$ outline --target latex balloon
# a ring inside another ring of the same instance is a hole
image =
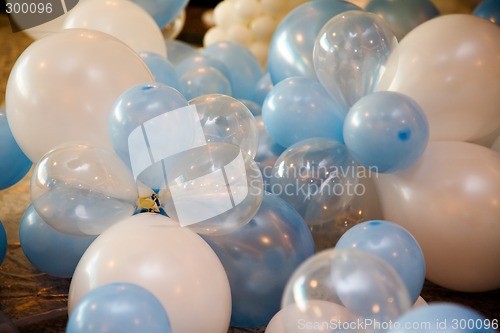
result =
[[[189,44],[180,40],[170,39],[165,41],[168,51],[167,58],[175,67],[182,61],[190,56],[198,53],[198,50],[196,48]]]
[[[53,228],[64,233],[74,235],[98,235],[110,226],[133,214],[138,196],[136,184],[129,169],[123,163],[113,152],[103,148],[80,144],[68,144],[54,149],[45,155],[35,166],[31,180],[31,198],[35,209],[42,219]]]
[[[500,155],[485,147],[463,142],[431,142],[420,160],[408,169],[394,174],[380,175],[375,179],[379,190],[385,219],[398,223],[411,233],[421,246],[426,262],[426,276],[430,281],[450,289],[475,292],[490,290],[500,287],[500,208],[497,203],[500,199]]]
[[[179,89],[179,80],[176,73],[175,68],[168,60],[158,54],[150,52],[140,52],[139,54],[142,59],[148,67],[152,74],[156,82],[163,83],[176,89]]]
[[[123,91],[136,84],[154,80],[144,63],[136,53],[124,44],[109,35],[96,31],[71,29],[48,36],[33,43],[23,52],[14,65],[7,84],[6,97],[7,118],[14,137],[23,151],[33,162],[37,162],[47,152],[56,146],[71,141],[87,142],[94,145],[111,148],[111,144],[108,136],[107,123],[110,111],[115,101]]]
[[[347,114],[344,124],[344,139],[345,143],[356,162],[368,168],[374,169],[378,172],[394,172],[407,168],[417,161],[424,151],[429,139],[429,130],[426,115],[417,103],[409,97],[399,93],[391,92],[377,92],[364,97],[354,104]]]
[[[387,60],[397,45],[397,40],[389,26],[375,14],[356,10],[345,12],[334,17],[325,24],[315,39],[313,53],[314,70],[319,80],[335,101],[348,108],[360,99],[374,91],[382,75],[394,75],[385,70]]]
[[[210,333],[226,333],[229,327],[231,303],[229,284],[223,267],[215,254],[203,239],[190,230],[179,226],[168,218],[158,214],[142,213],[126,219],[107,230],[88,248],[77,267],[70,286],[68,301],[70,316],[79,301],[90,291],[102,285],[117,282],[125,282],[134,283],[147,289],[159,299],[170,319],[172,332],[183,333],[203,332]]]
[[[1,221],[0,222],[0,264],[2,263],[5,257],[7,249],[7,237],[5,229]]]
[[[407,35],[401,42],[387,64],[387,70],[395,72],[394,80],[381,80],[378,89],[400,92],[412,98],[422,107],[429,121],[431,140],[445,140],[472,141],[480,138],[492,132],[500,126],[500,119],[497,106],[500,102],[500,83],[497,79],[500,75],[500,66],[498,66],[498,55],[500,51],[500,29],[484,19],[470,15],[456,14],[441,16],[421,24]]]
[[[181,76],[179,78],[179,89],[184,96],[188,99],[192,99],[203,95],[212,94],[219,94],[230,95],[232,94],[230,82],[224,74],[215,68],[210,66],[201,66],[192,69],[186,72]]]
[[[293,10],[280,22],[274,33],[269,47],[268,62],[268,68],[273,84],[276,84],[286,78],[297,76],[315,77],[313,62],[313,52],[314,42],[318,34],[325,23],[336,15],[349,10],[355,10],[360,8],[348,2],[336,0],[318,0],[304,3]]]
[[[210,55],[206,55],[198,52],[189,55],[183,60],[179,62],[176,66],[176,71],[179,77],[185,74],[185,73],[198,67],[204,67],[209,66],[215,68],[221,72],[231,83],[232,78],[230,70],[225,63],[215,58]]]
[[[167,56],[167,52],[166,45],[159,27],[150,15],[140,6],[131,1],[113,0],[101,1],[103,0],[85,0],[72,10],[67,16],[64,23],[64,29],[79,28],[97,30],[113,36],[120,40],[137,52],[153,52],[165,57]]]
[[[5,109],[0,108],[0,142],[2,142],[0,149],[0,190],[5,189],[19,182],[29,171],[32,165],[31,161],[23,152],[17,143],[10,129],[7,119]]]
[[[257,83],[256,87],[255,88],[254,96],[253,100],[259,105],[263,105],[264,101],[268,94],[271,90],[273,86],[270,76],[269,72],[265,72],[262,76]]]
[[[261,116],[262,112],[262,106],[253,101],[241,99],[239,101],[245,105],[247,107],[254,117]]]
[[[414,303],[412,308],[423,307],[428,306],[428,304],[425,299],[423,299],[420,295],[415,303]]]
[[[116,282],[116,283],[105,284],[90,291],[80,300],[73,310],[67,324],[66,333],[82,333],[91,331],[120,332],[140,333],[140,332],[163,333],[171,333],[170,322],[165,310],[157,297],[145,288],[133,283]]]
[[[152,1],[148,0],[131,0],[135,3],[140,6],[152,16],[159,27],[162,28],[172,21],[186,6],[188,4],[188,0],[156,0]]]
[[[472,14],[487,19],[498,26],[500,26],[500,2],[493,0],[483,0],[476,6]]]
[[[389,264],[399,275],[409,291],[412,303],[416,302],[422,290],[425,278],[425,263],[421,248],[413,236],[406,230],[402,227],[394,223],[386,221],[374,220],[360,223],[348,230],[338,241],[335,247],[338,249],[351,248],[365,251],[377,256]]]
[[[62,277],[68,278],[72,276],[78,263],[88,246],[93,242],[96,237],[92,236],[73,236],[58,231],[47,224],[36,211],[31,204],[26,210],[21,220],[19,227],[19,236],[20,242],[23,252],[30,262],[39,270],[51,276]]]
[[[293,208],[280,198],[265,192],[262,204],[254,218],[247,224],[241,228],[229,234],[222,236],[205,236],[204,238],[216,253],[221,261],[229,278],[232,298],[232,309],[231,326],[240,327],[259,327],[267,325],[273,316],[279,311],[282,293],[289,278],[294,271],[300,264],[314,253],[314,243],[309,231],[302,218]]]
[[[273,140],[284,147],[288,147],[303,140],[317,137],[321,137],[343,142],[342,131],[346,110],[332,99],[316,79],[304,77],[292,77],[284,80],[272,88],[268,94],[263,104],[262,115],[266,129]]]

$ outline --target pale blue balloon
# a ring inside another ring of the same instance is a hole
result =
[[[224,74],[212,66],[199,66],[187,71],[179,77],[179,90],[185,97],[188,100],[204,95],[213,94],[222,94],[230,96],[232,92],[230,82]]]
[[[272,90],[273,86],[269,72],[265,72],[262,76],[257,83],[254,94],[254,98],[253,100],[257,103],[261,105],[263,105],[265,99],[270,91]]]
[[[131,0],[140,6],[150,14],[154,19],[160,28],[164,27],[169,23],[185,8],[189,1],[187,0]]]
[[[254,117],[261,116],[262,112],[262,106],[255,102],[250,100],[240,99],[239,101],[245,105],[250,111]]]
[[[0,264],[2,263],[5,257],[7,249],[7,237],[5,229],[1,221],[0,222]]]
[[[317,0],[307,2],[297,7],[286,16],[279,24],[274,33],[269,47],[268,58],[268,69],[273,85],[287,78],[297,76],[302,76],[315,77],[313,62],[313,52],[314,42],[317,36],[324,24],[336,15],[349,10],[360,10],[360,8],[348,2],[339,0]]]
[[[200,53],[199,51],[192,45],[180,40],[174,39],[169,39],[165,41],[168,52],[167,54],[167,58],[175,67],[182,61],[192,55]]]
[[[417,161],[426,148],[429,138],[429,127],[427,119],[422,109],[414,100],[407,96],[396,92],[384,91],[371,94],[361,99],[349,110],[344,123],[344,137],[345,143],[355,160],[360,164],[366,167],[379,172],[394,172],[407,168]]]
[[[485,18],[499,26],[500,26],[500,1],[496,0],[483,0],[476,6],[472,14],[476,16]]]
[[[151,72],[155,80],[155,81],[163,83],[172,87],[179,90],[179,82],[175,68],[167,59],[160,55],[152,52],[140,52],[139,54]]]
[[[201,53],[194,53],[189,56],[177,64],[175,67],[178,77],[180,77],[187,72],[199,67],[203,67],[208,66],[212,67],[218,70],[229,80],[232,86],[231,78],[231,74],[230,70],[225,63],[215,58],[210,55],[206,55]]]
[[[316,79],[305,77],[292,77],[284,80],[272,88],[263,104],[262,115],[267,132],[274,141],[284,147],[288,147],[295,143],[309,138],[318,137],[327,138],[342,142],[343,138],[342,129],[346,110],[334,101]]]

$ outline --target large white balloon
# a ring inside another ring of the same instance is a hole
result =
[[[231,312],[231,300],[229,283],[223,267],[215,253],[201,237],[187,228],[183,228],[168,218],[158,214],[143,213],[128,218],[108,229],[95,240],[83,255],[74,273],[69,292],[69,312],[73,310],[78,302],[87,292],[105,284],[117,282],[127,282],[134,283],[151,291],[162,303],[169,317],[173,333],[192,333],[196,332],[213,333],[227,333]]]
[[[404,171],[392,174],[380,174],[376,180],[380,195],[385,219],[396,222],[408,230],[418,241],[423,251],[426,262],[427,279],[435,283],[454,290],[474,292],[492,290],[500,287],[500,155],[492,150],[475,144],[460,142],[431,142],[423,155],[415,165]]]

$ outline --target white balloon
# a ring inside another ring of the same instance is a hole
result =
[[[422,296],[419,296],[415,303],[414,303],[412,308],[423,307],[428,306],[428,304]]]
[[[151,291],[160,301],[168,314],[173,332],[178,333],[202,332],[207,333],[227,333],[231,310],[231,300],[229,283],[223,267],[215,253],[201,237],[188,229],[180,227],[170,219],[158,214],[143,213],[128,218],[108,229],[93,242],[84,254],[74,273],[69,292],[69,312],[73,310],[80,299],[91,290],[108,283],[121,282],[134,283]]]

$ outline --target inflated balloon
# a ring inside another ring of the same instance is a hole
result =
[[[247,107],[254,117],[261,116],[262,112],[262,106],[257,103],[253,101],[242,99],[238,100],[245,105]]]
[[[182,31],[185,25],[186,21],[186,8],[183,8],[173,19],[173,20],[161,29],[162,33],[163,36],[165,40],[174,39],[178,37]]]
[[[417,161],[424,151],[429,139],[429,126],[425,114],[418,104],[409,97],[399,93],[391,92],[377,92],[366,96],[353,105],[346,116],[343,129],[344,141],[353,157],[359,164],[382,173],[402,170],[410,166]]]
[[[499,26],[500,26],[500,3],[495,0],[483,0],[476,6],[472,14],[476,16],[482,17],[492,22]]]
[[[317,301],[322,301],[334,303],[345,308],[355,316],[361,317],[372,322],[386,322],[393,321],[410,309],[411,305],[409,293],[397,273],[385,262],[379,258],[366,252],[353,249],[330,249],[317,254],[304,262],[295,272],[290,279],[283,294],[282,303],[283,308],[295,304],[300,313],[307,318],[322,313],[328,317],[323,317],[327,322],[332,314],[321,309]],[[285,312],[284,323],[287,332],[301,332],[295,315],[288,319]],[[368,330],[374,329],[367,325]]]
[[[231,326],[240,327],[256,327],[265,326],[280,309],[281,297],[286,283],[293,272],[303,261],[314,254],[314,243],[309,231],[300,215],[287,203],[275,195],[265,193],[262,204],[254,218],[245,226],[229,234],[222,236],[205,236],[204,238],[216,253],[224,266],[230,283],[232,298],[232,311]]]
[[[225,63],[215,58],[210,55],[206,55],[198,52],[196,53],[188,54],[186,58],[179,62],[175,67],[177,73],[179,77],[183,75],[187,72],[195,68],[200,67],[204,67],[209,66],[217,69],[226,76],[231,81],[230,70]]]
[[[159,299],[170,319],[172,332],[181,333],[203,332],[210,333],[226,333],[230,324],[231,298],[228,280],[223,267],[216,255],[203,239],[187,228],[181,228],[168,218],[158,214],[142,213],[124,220],[107,230],[94,241],[83,256],[77,267],[70,286],[68,305],[70,314],[74,311],[79,301],[90,291],[102,285],[117,282],[125,282],[134,283],[147,289]]]
[[[29,171],[32,165],[31,161],[23,152],[17,143],[10,129],[7,118],[5,109],[0,108],[0,141],[2,144],[0,147],[0,190],[6,189],[20,181]]]
[[[155,53],[149,52],[140,52],[139,54],[142,59],[148,67],[151,72],[153,76],[155,81],[163,83],[179,90],[179,80],[175,68],[167,59],[160,55]]]
[[[106,284],[91,290],[77,303],[69,318],[66,329],[66,333],[83,333],[92,331],[116,333],[120,332],[141,333],[145,332],[156,333],[171,333],[170,321],[166,312],[162,304],[157,297],[145,288],[133,283],[116,282],[114,283]]]
[[[285,150],[285,148],[274,142],[268,135],[266,130],[261,116],[255,117],[259,127],[259,144],[258,149],[256,155],[254,159],[257,163],[262,174],[264,183],[264,189],[269,192],[271,192],[271,177],[273,168],[276,161],[279,157]]]
[[[399,224],[407,230],[415,237],[422,249],[426,262],[426,277],[431,281],[449,289],[474,292],[492,290],[500,287],[500,207],[498,203],[500,199],[500,155],[490,149],[474,144],[459,142],[430,142],[422,157],[409,169],[393,174],[380,174],[376,180],[379,191],[385,219]]]
[[[214,67],[208,66],[200,66],[189,70],[179,77],[179,91],[188,99],[192,99],[203,95],[212,94],[219,94],[230,95],[232,94],[230,82],[224,74]]]
[[[304,3],[293,10],[281,21],[275,31],[269,47],[268,62],[268,68],[273,84],[276,84],[286,78],[297,76],[302,76],[315,77],[313,62],[313,52],[314,42],[317,36],[324,24],[336,15],[349,10],[355,10],[360,8],[348,2],[336,0],[318,0]]]
[[[30,262],[39,270],[49,275],[59,277],[64,277],[68,278],[72,276],[78,263],[88,246],[93,242],[96,237],[90,236],[73,236],[58,231],[45,222],[36,211],[31,204],[26,210],[21,220],[19,228],[19,236],[20,242],[23,252]]]
[[[2,263],[5,257],[7,249],[7,237],[5,229],[1,221],[0,222],[0,264]]]
[[[113,0],[101,1],[103,0],[85,0],[68,13],[64,23],[64,29],[70,29],[77,28],[97,30],[113,36],[120,40],[137,52],[153,52],[165,57],[167,56],[167,52],[166,45],[159,27],[150,15],[140,6],[131,1]]]
[[[176,67],[180,62],[193,55],[198,53],[198,50],[196,48],[189,44],[180,40],[170,39],[165,42],[168,50],[167,59]]]
[[[44,154],[58,145],[73,141],[86,142],[99,146],[112,148],[108,135],[108,118],[114,102],[123,91],[136,84],[153,80],[151,74],[142,60],[134,51],[118,40],[106,34],[97,31],[70,29],[43,38],[33,43],[21,54],[12,70],[7,84],[6,97],[7,115],[12,134],[23,151],[33,162],[37,162]]]
[[[135,3],[140,6],[153,17],[159,27],[162,28],[172,21],[186,6],[188,4],[188,0],[153,0],[155,1],[147,0],[131,0]]]
[[[254,97],[253,99],[257,104],[262,105],[263,105],[264,101],[268,94],[271,90],[273,86],[270,76],[269,72],[265,72],[257,82],[254,93]]]
[[[338,142],[331,140],[319,138],[315,138],[302,141],[290,147],[280,155],[274,166],[271,176],[271,192],[277,195],[292,205],[304,218],[307,224],[313,225],[327,222],[335,218],[345,207],[356,194],[359,189],[357,180],[360,170],[350,156],[345,146]]]
[[[387,71],[396,71],[393,80],[383,78],[377,89],[400,92],[412,98],[422,107],[429,121],[431,140],[445,140],[472,141],[488,135],[500,126],[500,119],[497,106],[500,102],[500,88],[498,58],[500,50],[500,29],[495,25],[479,17],[462,14],[454,14],[441,16],[423,23],[409,33],[401,42],[387,64]]]
[[[130,171],[122,161],[110,150],[83,144],[68,144],[54,149],[42,157],[34,169],[31,181],[31,198],[35,209],[42,219],[53,228],[63,233],[74,235],[98,235],[106,229],[124,218],[133,214],[138,196],[137,187]]]
[[[402,0],[370,0],[364,8],[367,11],[372,12],[383,18],[385,22],[389,25],[395,36],[400,40],[410,31],[422,23],[439,15],[439,11],[431,0],[410,1]]]
[[[345,107],[349,108],[361,98],[374,91],[382,75],[390,75],[385,70],[385,65],[393,50],[397,45],[397,40],[390,28],[381,18],[372,13],[356,10],[345,12],[334,17],[325,24],[317,36],[314,43],[313,57],[314,69],[319,80],[334,100]]]
[[[375,220],[365,222],[358,224],[347,231],[338,241],[335,247],[338,249],[351,248],[365,251],[377,256],[389,264],[399,275],[409,291],[412,303],[418,299],[424,283],[425,277],[425,264],[422,252],[418,243],[412,235],[402,227],[394,223],[386,221]]]
[[[318,137],[322,137],[343,142],[343,135],[342,128],[346,110],[332,99],[316,79],[304,77],[292,77],[284,80],[272,88],[268,94],[263,104],[262,115],[266,129],[273,140],[284,147],[288,147],[302,140]]]

